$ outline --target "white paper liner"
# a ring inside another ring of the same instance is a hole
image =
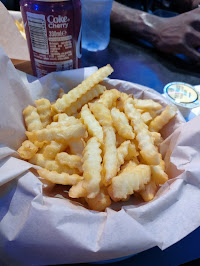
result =
[[[0,31],[0,44],[4,49],[9,57],[10,58],[15,60],[22,61],[30,60],[29,52],[28,49],[27,42],[23,37],[19,30],[15,24],[14,20],[16,19],[20,21],[21,21],[21,12],[17,12],[11,11],[9,14],[9,12],[3,4],[4,3],[0,2],[0,26],[1,24]]]
[[[125,203],[114,204],[104,212],[91,211],[71,200],[46,196],[44,192],[42,183],[36,176],[34,171],[29,170],[32,165],[18,158],[16,151],[25,137],[22,113],[23,108],[29,104],[33,104],[33,100],[39,97],[46,97],[53,101],[61,87],[67,91],[77,85],[87,76],[94,72],[96,68],[90,68],[66,71],[50,74],[38,80],[25,75],[16,70],[0,47],[0,94],[1,100],[0,111],[1,115],[0,124],[0,229],[0,258],[9,265],[45,265],[102,261],[138,253],[155,246],[159,246],[162,250],[172,245],[200,226],[200,217],[199,213],[200,207],[200,169],[199,165],[200,157],[199,135],[200,129],[200,116],[186,123],[180,114],[164,128],[163,135],[168,137],[161,146],[161,151],[165,159],[168,173],[171,179],[161,187],[153,201],[148,203],[140,202],[132,197],[130,201]],[[118,80],[106,79],[107,87],[113,85],[120,90],[132,93],[137,97],[156,99],[165,106],[168,102],[159,93],[140,85]],[[121,210],[115,211],[122,206]]]

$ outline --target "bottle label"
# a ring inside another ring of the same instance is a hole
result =
[[[72,0],[57,2],[48,2],[24,0],[20,2],[20,6],[24,23],[31,61],[34,74],[40,77],[54,71],[73,69],[80,67],[81,49],[81,4],[80,0]]]
[[[72,49],[73,45],[72,40],[72,27],[68,27],[71,20],[70,16],[64,15],[66,16],[57,15],[59,16],[50,15],[46,17],[42,14],[38,14],[27,12],[27,18],[30,36],[35,63],[36,72],[37,76],[42,76],[46,74],[52,70],[58,71],[66,69],[73,69],[73,56]]]

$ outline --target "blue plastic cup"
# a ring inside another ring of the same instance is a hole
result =
[[[81,0],[82,4],[82,48],[86,49],[90,51],[96,51],[103,50],[108,46],[110,39],[110,15],[112,7],[113,0]]]

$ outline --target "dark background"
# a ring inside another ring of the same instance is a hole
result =
[[[0,0],[6,7],[7,9],[12,10],[19,11],[20,10],[19,5],[19,0]]]

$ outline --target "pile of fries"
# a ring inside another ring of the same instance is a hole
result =
[[[18,28],[20,32],[26,41],[26,36],[24,26],[23,21],[19,22],[18,20],[15,20],[15,23]]]
[[[90,210],[103,211],[114,202],[127,200],[135,193],[139,194],[145,202],[153,199],[160,185],[164,184],[168,179],[165,169],[165,164],[159,151],[159,146],[163,139],[159,132],[176,114],[177,110],[175,106],[169,105],[165,108],[157,102],[150,99],[137,99],[132,96],[114,89],[108,90],[100,83],[113,72],[112,66],[108,65],[98,70],[79,85],[66,94],[61,90],[55,103],[50,103],[48,99],[40,99],[35,101],[35,106],[27,106],[23,112],[26,128],[26,135],[28,139],[24,141],[18,151],[21,158],[41,167],[38,171],[39,176],[55,184],[60,184],[70,186],[68,191],[69,197],[74,199],[83,198],[87,203]]]

